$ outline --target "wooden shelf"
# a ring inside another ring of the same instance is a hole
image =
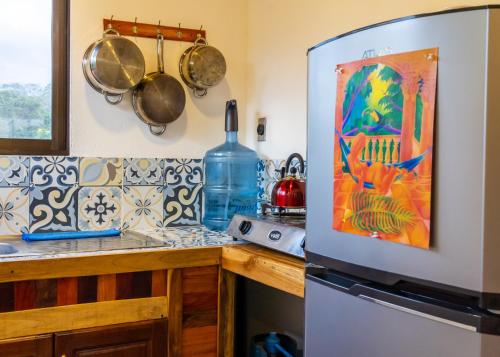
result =
[[[222,249],[222,268],[233,273],[244,276],[256,281],[302,298],[304,297],[305,275],[305,261],[253,244],[248,245],[232,246],[224,246]]]
[[[135,22],[124,21],[112,19],[105,19],[103,21],[103,29],[105,30],[111,27],[120,33],[120,35],[125,36],[149,38],[157,38],[158,31],[161,32],[165,40],[193,42],[199,37],[206,38],[206,31],[201,29],[193,29],[171,26],[167,26]]]

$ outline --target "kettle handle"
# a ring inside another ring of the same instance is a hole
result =
[[[275,173],[276,172],[280,174],[280,179],[284,179],[286,175],[286,171],[285,167],[281,167],[280,169],[275,169]]]
[[[299,174],[303,175],[305,170],[304,160],[302,156],[298,153],[292,153],[288,158],[286,162],[285,169],[286,167],[286,173],[288,174],[290,170],[290,166],[292,161],[294,158],[298,159],[300,166]]]

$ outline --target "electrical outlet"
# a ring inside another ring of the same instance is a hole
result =
[[[262,141],[266,141],[267,121],[265,117],[261,117],[263,118],[258,118],[257,127],[256,132],[257,130],[257,141],[262,142]]]

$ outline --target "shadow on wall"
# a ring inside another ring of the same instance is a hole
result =
[[[219,119],[223,117],[225,112],[225,102],[231,98],[231,91],[226,78],[224,78],[218,85],[212,88],[208,89],[207,95],[201,98],[195,97],[191,88],[186,88],[187,93],[191,100],[198,110],[207,116],[213,119]],[[216,105],[213,103],[220,103]]]
[[[134,112],[132,105],[132,96],[131,92],[126,93],[123,98],[122,102],[116,105],[111,105],[106,102],[103,95],[99,94],[90,87],[86,85],[85,91],[87,102],[93,104],[88,106],[92,113],[92,117],[96,119],[96,123],[107,131],[114,134],[125,133],[135,126],[140,126],[144,138],[150,141],[162,143],[167,139],[169,144],[175,143],[183,139],[187,130],[187,123],[188,117],[185,109],[177,120],[167,125],[165,133],[160,136],[155,136],[150,133],[149,126],[143,122]]]
[[[165,133],[160,136],[155,136],[150,133],[149,128],[146,124],[140,122],[144,127],[143,133],[145,137],[149,137],[153,136],[155,138],[162,140],[167,139],[169,144],[172,144],[180,141],[184,138],[187,133],[187,125],[188,117],[186,109],[185,109],[179,118],[173,122],[168,124],[167,125]],[[139,122],[141,120],[138,118]]]
[[[92,113],[92,117],[96,119],[96,123],[109,131],[118,132],[123,132],[127,130],[132,121],[126,113],[129,111],[130,99],[129,100],[125,94],[123,101],[116,105],[111,105],[107,103],[103,95],[97,92],[93,89],[85,82],[85,94],[88,107]],[[117,111],[124,115],[116,116]]]

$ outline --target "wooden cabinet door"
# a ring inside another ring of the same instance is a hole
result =
[[[156,320],[110,326],[59,333],[55,333],[55,357],[163,357],[167,356],[167,319]]]
[[[50,333],[49,335],[44,335],[32,337],[20,338],[0,341],[0,357],[53,357],[53,337]]]

